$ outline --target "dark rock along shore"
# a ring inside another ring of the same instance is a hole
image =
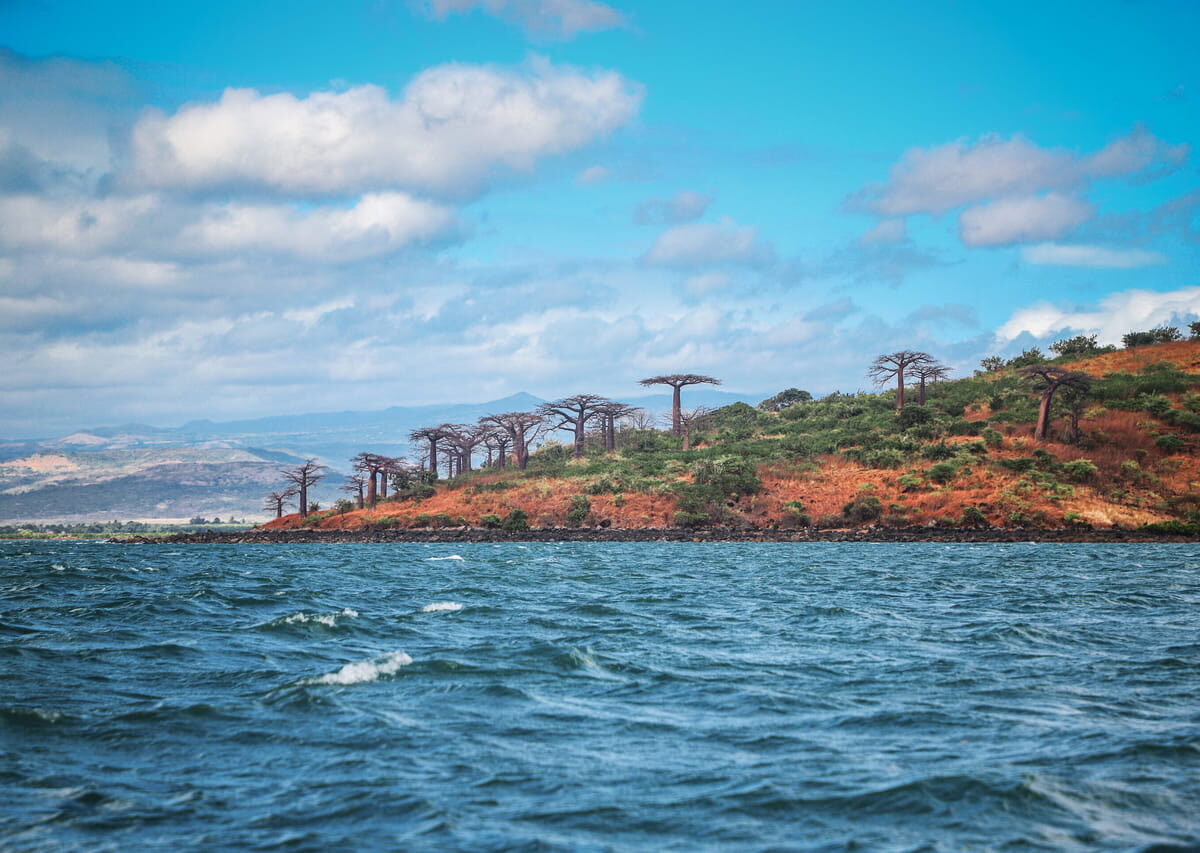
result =
[[[660,542],[941,542],[1056,542],[1073,543],[1106,542],[1197,542],[1197,537],[1174,536],[1116,529],[1097,530],[1079,529],[1011,529],[995,528],[961,529],[927,527],[897,528],[870,527],[851,529],[744,530],[718,527],[691,530],[678,528],[625,529],[603,528],[541,528],[518,532],[509,532],[497,529],[468,527],[464,528],[361,530],[311,529],[268,530],[256,529],[238,532],[205,531],[158,538],[142,536],[114,537],[113,542],[136,544],[261,544],[404,542]]]

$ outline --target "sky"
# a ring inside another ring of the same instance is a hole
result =
[[[1081,333],[1115,344],[1125,332],[1200,319],[1200,5],[1193,0],[750,2],[719,0],[414,0],[131,2],[0,0],[0,437],[47,437],[102,424],[152,424],[494,399],[524,390],[548,399],[577,393],[640,396],[639,378],[688,371],[720,377],[728,390],[767,395],[795,386],[817,394],[870,388],[865,369],[876,355],[904,348],[929,351],[963,376],[988,355],[1008,356]]]

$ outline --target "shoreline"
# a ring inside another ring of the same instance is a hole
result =
[[[135,535],[111,537],[106,541],[122,544],[295,544],[398,543],[579,542],[894,542],[987,543],[1042,542],[1079,543],[1198,543],[1200,538],[1192,536],[1168,535],[1131,530],[963,528],[868,528],[853,529],[740,530],[729,528],[714,528],[691,530],[676,528],[615,529],[611,528],[544,528],[515,532],[484,528],[401,529],[377,530],[302,529],[183,533],[160,537]]]

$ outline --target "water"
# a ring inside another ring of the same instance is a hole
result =
[[[0,848],[11,850],[251,849],[326,850],[1196,850],[1200,845],[1200,545],[561,544],[249,546],[165,546],[0,542]]]

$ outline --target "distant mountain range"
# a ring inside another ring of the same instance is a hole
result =
[[[313,456],[333,470],[315,492],[316,499],[326,504],[340,496],[341,475],[350,470],[349,459],[363,450],[393,456],[412,455],[408,435],[415,428],[442,423],[471,423],[488,414],[535,409],[543,400],[525,392],[483,403],[391,407],[383,410],[296,414],[226,422],[195,420],[174,429],[135,424],[91,428],[53,439],[0,440],[0,521],[74,521],[182,518],[218,516],[261,518],[262,495],[281,486],[279,469]],[[718,407],[738,402],[755,403],[767,396],[739,394],[695,386],[684,391],[685,405]],[[621,400],[659,415],[670,411],[670,393]]]

